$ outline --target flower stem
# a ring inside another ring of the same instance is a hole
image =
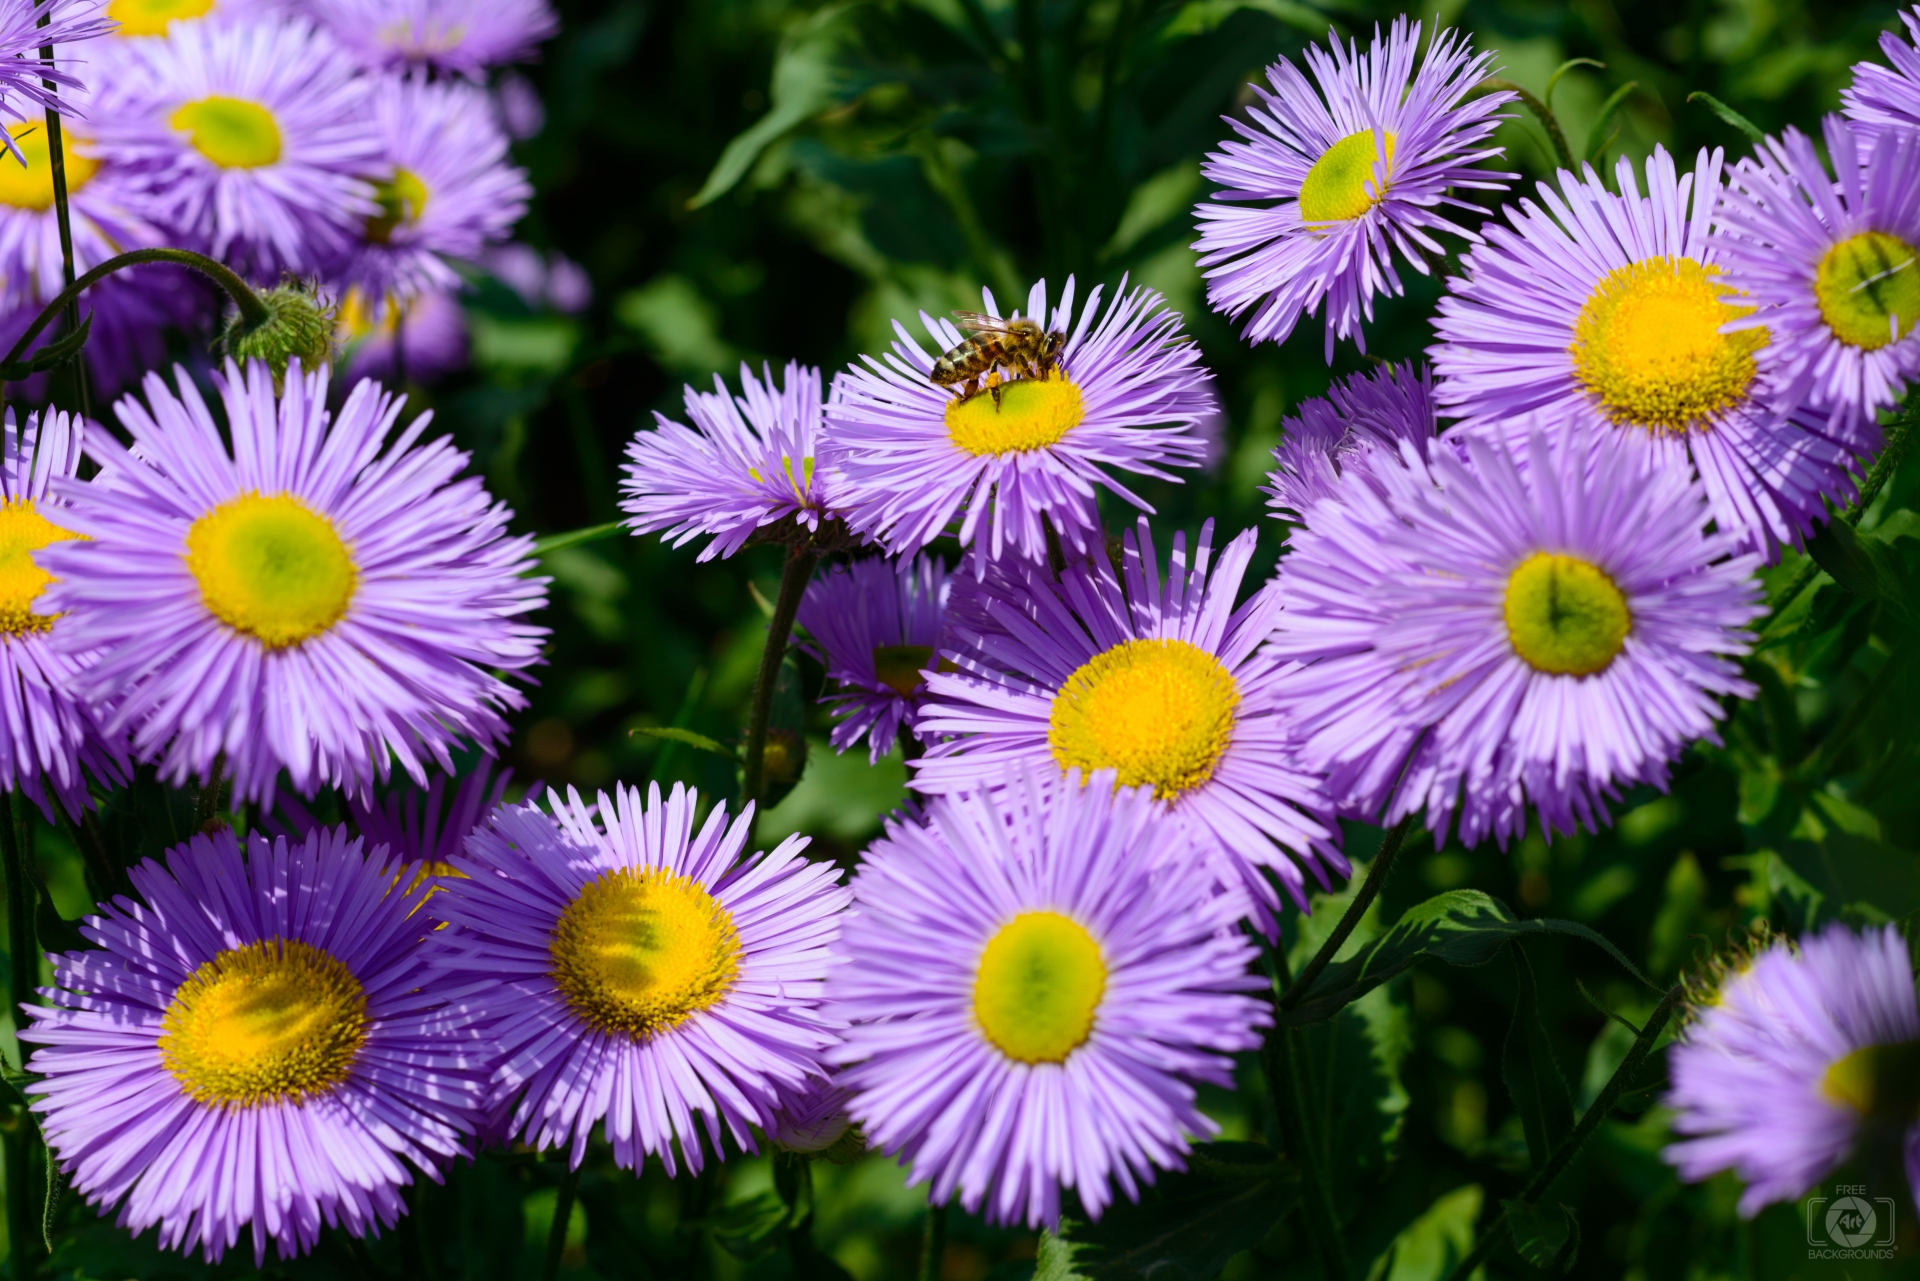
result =
[[[1685,996],[1683,983],[1670,989],[1645,1023],[1624,1059],[1571,1133],[1523,1189],[1516,1201],[1529,1206],[1536,1204],[1578,1154],[1611,1111],[1618,1098],[1636,1076],[1675,1009]],[[1508,1211],[1503,1208],[1482,1234],[1472,1250],[1450,1273],[1446,1281],[1464,1281],[1487,1259],[1502,1240]]]
[[[749,829],[748,850],[752,850],[752,829],[759,820],[757,805],[764,788],[765,750],[774,693],[795,617],[819,555],[807,543],[797,543],[790,548],[771,619],[754,690],[743,760],[742,805],[757,804]]]
[[[1310,1245],[1319,1262],[1324,1281],[1345,1281],[1349,1274],[1330,1185],[1311,1131],[1305,1106],[1303,1032],[1300,1028],[1286,1028],[1277,1022],[1267,1030],[1261,1053],[1262,1066],[1287,1153],[1301,1172],[1305,1199],[1299,1211]]]
[[[1480,81],[1475,88],[1479,92],[1507,91],[1516,94],[1522,102],[1538,119],[1548,136],[1561,168],[1570,172],[1574,170],[1574,162],[1566,137],[1551,108],[1538,97],[1518,84],[1502,78],[1490,77]]]
[[[69,195],[64,159],[63,132],[61,114],[49,105],[44,112],[48,133],[49,165],[58,234],[62,252],[63,284],[69,288],[75,283],[75,262],[69,204]],[[79,411],[83,419],[91,418],[90,396],[84,360],[76,354],[72,362]],[[68,299],[66,310],[67,332],[73,333],[79,326],[77,295]],[[47,44],[39,48],[42,64],[50,68],[55,60],[54,46]],[[51,4],[41,14],[37,24],[44,27],[51,22]],[[58,94],[57,83],[50,78],[42,77],[42,84],[51,93]]]
[[[20,1069],[24,1070],[26,1055],[24,1043],[18,1041],[17,1031],[25,1022],[24,1007],[34,1001],[39,978],[40,954],[34,928],[35,891],[25,869],[18,792],[8,792],[0,819],[0,855],[3,859],[6,893],[10,992]],[[7,1221],[13,1278],[29,1278],[36,1275],[42,1239],[31,1163],[38,1134],[30,1113],[18,1104],[14,1120],[4,1135]]]
[[[554,1212],[546,1243],[541,1274],[542,1281],[554,1281],[558,1277],[572,1212],[581,1180],[581,1169],[577,1167],[568,1170],[562,1179],[558,1189]]]
[[[946,1236],[948,1207],[945,1203],[929,1204],[924,1224],[921,1265],[918,1273],[919,1281],[940,1281]]]
[[[1335,958],[1385,884],[1392,867],[1413,825],[1414,817],[1410,815],[1389,829],[1361,887],[1330,935],[1281,996],[1277,1004],[1282,1011],[1291,1009],[1303,999],[1313,982]]]

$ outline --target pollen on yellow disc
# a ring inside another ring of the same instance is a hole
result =
[[[176,991],[164,1013],[158,1046],[164,1066],[191,1097],[203,1103],[240,1108],[304,1099],[327,1092],[346,1079],[367,1036],[368,1018],[365,991],[348,968],[328,952],[298,941],[269,940],[227,950],[197,968]]]
[[[295,645],[327,631],[345,614],[356,589],[357,572],[349,550],[329,521],[289,494],[264,496],[256,492],[243,495],[202,516],[188,530],[186,560],[210,612],[233,629],[276,649]]]
[[[1717,281],[1719,270],[1688,258],[1654,257],[1615,269],[1601,280],[1578,315],[1571,351],[1578,377],[1616,423],[1682,433],[1743,400],[1756,373],[1755,352],[1769,341],[1765,328],[1722,333],[1721,326],[1753,310],[1727,300],[1733,290]]]
[[[10,125],[10,132],[25,164],[9,156],[0,155],[0,202],[10,207],[37,211],[51,208],[54,203],[48,133],[43,121],[32,121]],[[70,196],[83,188],[97,169],[97,162],[82,153],[85,141],[67,132],[62,140],[67,187]]]
[[[216,166],[229,169],[250,169],[270,165],[279,160],[282,150],[282,134],[273,113],[259,103],[243,99],[215,95],[189,102],[176,109],[169,118],[170,127],[187,134],[190,144]]]
[[[1622,648],[1632,620],[1624,594],[1601,569],[1578,558],[1538,551],[1511,572],[1504,601],[1504,617],[1514,651],[1534,669],[1548,674],[1584,676],[1605,669]]]
[[[403,168],[397,168],[391,178],[375,185],[375,199],[381,211],[367,220],[365,235],[370,243],[387,244],[398,227],[417,223],[423,215],[429,199],[428,189],[418,175]]]
[[[1822,1094],[1831,1101],[1853,1109],[1864,1118],[1892,1122],[1902,1127],[1920,1120],[1920,1040],[1863,1047],[1832,1063],[1822,1079]]]
[[[876,675],[879,681],[904,697],[913,697],[925,683],[922,671],[932,665],[933,651],[931,647],[913,645],[875,646],[873,653]]]
[[[1080,388],[1064,375],[1056,373],[1044,379],[1021,379],[1002,385],[998,407],[989,392],[982,392],[962,401],[948,401],[944,419],[952,444],[974,456],[996,456],[1030,451],[1055,445],[1085,418],[1085,410]]]
[[[1375,132],[1370,129],[1342,137],[1315,162],[1303,181],[1297,201],[1301,220],[1311,223],[1345,221],[1360,217],[1382,198],[1391,172],[1396,146],[1396,136],[1388,132],[1384,147],[1385,171],[1378,180],[1374,173],[1380,152]]]
[[[1909,334],[1920,317],[1920,262],[1916,262],[1916,248],[1897,238],[1880,232],[1865,232],[1835,244],[1823,255],[1816,272],[1815,293],[1823,318],[1842,343],[1873,351]]]
[[[972,1000],[976,1019],[986,1039],[1010,1058],[1024,1063],[1061,1062],[1089,1037],[1105,990],[1107,970],[1099,944],[1084,926],[1067,916],[1053,911],[1030,911],[1014,917],[987,942],[977,968]]]
[[[0,633],[19,635],[49,630],[55,618],[34,612],[33,606],[53,576],[34,562],[33,553],[56,542],[78,538],[76,534],[52,524],[36,511],[33,500],[19,499],[0,502]]]
[[[110,0],[105,13],[120,23],[117,34],[128,37],[165,35],[174,21],[202,18],[214,10],[216,0]]]
[[[586,885],[557,921],[550,947],[555,983],[575,1013],[593,1027],[641,1041],[673,1029],[687,1018],[718,1003],[731,988],[738,974],[741,949],[730,913],[700,885],[689,878],[656,868],[610,870]]]
[[[1054,697],[1050,715],[1049,745],[1062,770],[1079,768],[1084,776],[1101,769],[1116,769],[1120,787],[1151,785],[1157,798],[1168,801],[1208,781],[1230,742],[1239,697],[1236,680],[1212,654],[1176,638],[1125,641],[1093,657],[1070,676]]]

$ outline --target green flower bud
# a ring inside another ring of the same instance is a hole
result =
[[[305,371],[328,367],[334,358],[335,305],[321,299],[313,283],[285,283],[258,296],[268,312],[266,319],[249,326],[239,314],[231,318],[213,346],[216,353],[228,356],[243,364],[254,358],[268,363],[277,391],[284,391],[284,378],[290,360],[297,357]]]

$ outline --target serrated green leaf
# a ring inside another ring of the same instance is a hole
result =
[[[1580,1239],[1579,1227],[1573,1209],[1564,1205],[1547,1207],[1530,1205],[1519,1201],[1502,1201],[1516,1251],[1533,1266],[1550,1271],[1570,1272],[1576,1260]]]
[[[1540,1020],[1536,985],[1523,947],[1513,949],[1517,980],[1516,1007],[1502,1051],[1502,1076],[1520,1117],[1534,1170],[1539,1170],[1575,1125],[1571,1097],[1552,1050],[1549,1036]]]

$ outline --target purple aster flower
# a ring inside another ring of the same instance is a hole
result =
[[[799,858],[806,838],[792,836],[770,852],[741,858],[750,826],[746,814],[729,824],[722,804],[695,830],[696,793],[678,784],[664,801],[655,783],[645,797],[629,786],[589,808],[576,793],[547,795],[553,817],[531,806],[507,806],[471,837],[453,866],[469,878],[444,880],[435,904],[452,927],[436,935],[437,964],[492,1012],[488,1027],[502,1048],[489,1107],[510,1114],[509,1133],[534,1147],[564,1146],[577,1169],[595,1126],[603,1126],[618,1165],[634,1170],[651,1154],[673,1175],[680,1160],[696,1174],[727,1133],[746,1151],[757,1151],[750,1127],[771,1128],[776,1105],[822,1073],[821,1053],[836,1037],[817,1009],[842,911],[850,897],[833,865]]]
[[[1891,68],[1865,62],[1853,66],[1854,83],[1840,94],[1845,114],[1858,124],[1862,137],[1871,137],[1887,127],[1920,127],[1920,46],[1920,6],[1899,14],[1909,36],[1905,41],[1895,32],[1882,32],[1879,45]]]
[[[1147,786],[1168,812],[1193,832],[1196,851],[1245,899],[1243,909],[1271,933],[1280,899],[1266,873],[1271,871],[1302,911],[1306,909],[1302,864],[1324,888],[1326,865],[1345,875],[1348,864],[1332,843],[1331,805],[1318,780],[1292,761],[1290,728],[1272,698],[1283,664],[1262,648],[1280,617],[1281,597],[1262,589],[1236,610],[1235,600],[1257,544],[1255,530],[1237,536],[1214,567],[1208,521],[1189,560],[1185,535],[1176,534],[1165,580],[1144,517],[1125,539],[1121,572],[1103,555],[1069,567],[1057,584],[1042,568],[1022,566],[986,583],[970,610],[954,612],[954,672],[932,674],[915,729],[931,744],[915,766],[913,788],[936,796],[991,786],[1010,768],[1117,772],[1121,787]]]
[[[1437,432],[1431,372],[1423,363],[1408,363],[1355,374],[1334,385],[1326,397],[1309,399],[1300,405],[1297,415],[1283,419],[1281,444],[1275,449],[1276,470],[1269,475],[1269,508],[1286,518],[1302,520],[1315,502],[1336,492],[1343,472],[1358,455],[1369,455],[1378,450],[1397,453],[1401,441],[1413,443],[1423,458]]]
[[[344,379],[374,378],[428,384],[468,365],[469,349],[466,313],[452,293],[430,292],[402,302],[392,298],[370,308],[363,292],[350,289],[343,297],[336,316],[336,331],[344,356]]]
[[[494,123],[485,90],[459,81],[431,81],[419,75],[381,77],[371,103],[383,145],[383,174],[376,185],[377,213],[365,221],[347,258],[329,271],[332,278],[374,297],[456,291],[465,284],[446,259],[476,260],[490,244],[504,239],[523,213],[532,190],[523,171],[508,160],[506,140]]]
[[[546,0],[300,0],[300,7],[327,27],[366,68],[380,70],[432,69],[481,80],[489,67],[533,58],[539,45],[558,31],[558,19]]]
[[[662,530],[676,548],[699,535],[711,535],[697,560],[731,557],[761,528],[788,521],[812,534],[818,531],[832,501],[833,479],[819,462],[822,406],[820,371],[790,361],[784,372],[784,385],[776,385],[769,365],[758,379],[744,363],[740,371],[741,395],[733,396],[717,374],[710,394],[685,388],[685,406],[692,428],[656,413],[657,429],[638,433],[628,447],[621,506],[632,518],[626,523],[637,535]]]
[[[550,308],[564,314],[577,314],[590,306],[593,295],[591,280],[583,268],[556,250],[544,253],[524,243],[510,242],[490,249],[481,255],[480,265],[500,282],[518,294],[528,307],[536,311]]]
[[[24,432],[18,430],[10,407],[0,431],[0,610],[0,788],[27,796],[52,822],[54,797],[74,817],[90,804],[86,772],[108,787],[125,784],[131,774],[124,741],[101,735],[93,710],[73,692],[92,654],[69,652],[52,644],[51,633],[63,624],[58,615],[44,610],[40,597],[53,576],[36,563],[35,552],[76,535],[62,527],[62,502],[50,491],[53,477],[72,478],[80,460],[81,441],[70,416],[49,410],[28,419]]]
[[[1633,163],[1623,155],[1616,169],[1618,196],[1588,167],[1583,181],[1562,170],[1558,190],[1540,183],[1542,206],[1525,199],[1507,209],[1512,229],[1491,226],[1440,303],[1431,357],[1439,380],[1435,399],[1470,432],[1502,436],[1523,456],[1529,415],[1611,423],[1658,467],[1699,472],[1718,527],[1771,558],[1824,517],[1824,503],[1852,493],[1848,472],[1861,442],[1829,435],[1818,413],[1774,405],[1759,362],[1769,334],[1761,328],[1726,329],[1749,309],[1731,298],[1708,229],[1721,185],[1721,153],[1701,151],[1693,173],[1679,177],[1669,154],[1658,146],[1646,164],[1647,194],[1641,196]]]
[[[823,698],[832,705],[837,721],[829,741],[842,753],[867,738],[873,763],[891,750],[903,725],[910,728],[943,634],[943,619],[950,586],[948,571],[936,557],[921,555],[897,560],[870,558],[831,568],[809,584],[796,617],[816,643],[816,651],[838,689]]]
[[[1796,947],[1778,941],[1733,970],[1694,1016],[1670,1055],[1674,1130],[1688,1138],[1666,1149],[1665,1157],[1691,1182],[1731,1168],[1746,1185],[1738,1209],[1749,1219],[1769,1203],[1795,1200],[1860,1150],[1878,1148],[1902,1155],[1912,1191],[1920,1197],[1920,1017],[1909,947],[1894,925],[1859,933],[1837,923]]]
[[[1305,739],[1298,759],[1327,775],[1347,815],[1392,823],[1425,807],[1428,827],[1442,840],[1458,807],[1461,842],[1471,846],[1492,833],[1503,844],[1523,832],[1530,802],[1548,833],[1607,820],[1606,801],[1631,783],[1666,787],[1668,763],[1724,715],[1720,696],[1752,694],[1729,659],[1747,648],[1745,625],[1760,612],[1754,555],[1734,556],[1730,534],[1704,532],[1710,514],[1700,485],[1681,470],[1656,465],[1628,434],[1576,422],[1551,432],[1531,425],[1520,450],[1476,436],[1423,462],[1411,447],[1348,471],[1335,495],[1317,502],[1283,560],[1276,588],[1287,603],[1272,649],[1309,666],[1289,669],[1272,702]]]
[[[1076,314],[1074,280],[1070,278],[1057,306],[1049,313],[1045,281],[1033,285],[1023,314],[1066,339],[1056,364],[1043,378],[1024,377],[966,398],[929,380],[939,356],[965,341],[953,322],[920,315],[935,348],[924,350],[896,320],[897,343],[883,361],[871,357],[836,380],[834,403],[828,406],[833,464],[842,473],[850,527],[879,539],[893,554],[913,555],[960,518],[959,540],[997,560],[1006,548],[1031,561],[1046,558],[1045,517],[1065,545],[1079,552],[1101,543],[1095,488],[1103,486],[1143,511],[1152,509],[1112,476],[1115,469],[1172,481],[1162,466],[1198,466],[1206,449],[1195,428],[1217,408],[1210,375],[1176,314],[1151,290],[1121,288],[1102,315],[1099,286]],[[987,315],[1001,314],[990,292],[982,291]]]
[[[402,405],[371,382],[358,384],[335,416],[326,409],[327,376],[290,367],[278,404],[267,367],[258,362],[216,378],[233,451],[184,370],[177,396],[153,373],[145,380],[146,405],[128,396],[116,409],[138,452],[130,452],[96,427],[86,446],[103,471],[92,482],[55,485],[71,506],[70,526],[87,538],[44,553],[57,581],[47,595],[48,607],[69,612],[59,632],[68,646],[102,651],[79,684],[90,700],[117,699],[107,731],[132,733],[135,751],[175,784],[224,769],[239,797],[264,801],[282,768],[303,796],[327,785],[363,792],[397,760],[417,782],[431,763],[451,772],[451,749],[465,736],[484,746],[505,737],[501,712],[525,705],[523,695],[502,677],[535,663],[544,631],[516,620],[544,603],[546,579],[529,577],[531,539],[504,536],[509,513],[463,472],[469,459],[443,438],[418,446],[432,416],[420,414],[390,443]]]
[[[1242,139],[1210,154],[1202,172],[1223,188],[1196,209],[1210,306],[1234,318],[1254,309],[1243,330],[1249,342],[1284,342],[1300,320],[1326,306],[1325,351],[1330,363],[1336,339],[1352,337],[1364,347],[1361,320],[1371,321],[1374,296],[1404,291],[1393,262],[1396,255],[1425,276],[1428,254],[1445,255],[1434,231],[1479,239],[1449,217],[1446,206],[1477,212],[1476,206],[1448,194],[1449,189],[1503,190],[1515,175],[1477,168],[1478,162],[1502,153],[1488,142],[1514,94],[1505,91],[1468,97],[1490,72],[1491,54],[1477,54],[1455,31],[1440,32],[1416,71],[1414,64],[1422,26],[1400,17],[1383,42],[1378,27],[1366,55],[1329,32],[1330,53],[1310,46],[1305,55],[1318,89],[1284,56],[1267,71],[1273,92],[1251,85],[1265,109],[1249,109],[1250,122],[1225,118]]]
[[[514,774],[511,769],[500,769],[496,758],[483,754],[471,771],[458,780],[449,804],[447,793],[449,775],[437,771],[426,788],[411,783],[392,786],[376,797],[351,795],[346,799],[355,828],[371,847],[385,846],[409,866],[423,866],[436,876],[452,871],[452,860],[462,852],[467,837],[485,824],[492,812],[502,805]],[[537,782],[528,792],[538,791]]]
[[[1116,1185],[1132,1200],[1159,1168],[1181,1169],[1191,1136],[1209,1137],[1219,1129],[1196,1105],[1193,1081],[1232,1086],[1230,1053],[1256,1046],[1270,1006],[1247,994],[1263,986],[1249,971],[1254,947],[1233,925],[1238,902],[1214,892],[1212,876],[1147,788],[1115,790],[1110,772],[1084,787],[1049,770],[1009,776],[1000,790],[936,799],[923,825],[890,821],[854,879],[855,902],[828,990],[834,1011],[852,1024],[833,1057],[846,1066],[840,1082],[854,1094],[850,1112],[872,1145],[911,1164],[910,1185],[929,1181],[934,1202],[953,1199],[997,1222],[1053,1226],[1059,1219],[1061,1187],[1072,1187],[1090,1218],[1100,1218]]]
[[[860,1148],[859,1135],[847,1113],[853,1095],[837,1078],[817,1077],[809,1080],[800,1093],[787,1097],[775,1111],[767,1136],[778,1147],[789,1152],[805,1155],[837,1154],[850,1148],[857,1152]]]
[[[181,232],[216,256],[262,276],[315,270],[346,251],[367,219],[380,214],[371,183],[382,178],[381,141],[367,83],[326,33],[301,20],[266,17],[240,23],[181,23],[164,36],[119,45],[112,82],[104,86],[91,121],[100,157],[139,175],[148,218]]]
[[[1761,354],[1776,395],[1785,403],[1827,410],[1829,433],[1877,443],[1876,411],[1897,403],[1920,364],[1920,218],[1920,129],[1887,129],[1869,142],[1838,115],[1824,120],[1826,147],[1840,174],[1836,183],[1807,136],[1795,128],[1762,144],[1758,158],[1737,163],[1717,213],[1713,245],[1729,286],[1754,303],[1756,313],[1733,323],[1740,327],[1764,326],[1771,340]]]
[[[63,262],[51,179],[47,132],[42,119],[10,127],[13,146],[24,162],[0,164],[0,305],[14,307],[51,300],[64,286]],[[64,154],[76,275],[124,251],[164,243],[164,234],[138,211],[142,200],[133,175],[123,166],[96,158],[91,142],[70,125],[65,132]]]
[[[118,1208],[118,1224],[136,1234],[157,1227],[162,1245],[218,1260],[248,1232],[259,1265],[271,1241],[283,1259],[311,1250],[323,1224],[361,1235],[398,1220],[410,1164],[438,1181],[440,1165],[468,1149],[484,1093],[489,1048],[425,962],[417,909],[427,890],[406,888],[396,858],[367,855],[338,828],[312,832],[301,843],[250,835],[244,854],[231,829],[218,828],[130,871],[138,903],[121,896],[84,921],[80,932],[98,948],[54,957],[55,976],[22,1039],[39,1045],[30,1062],[42,1130],[62,1169],[92,1205]]]
[[[96,0],[5,0],[0,3],[0,117],[32,124],[47,108],[68,116],[78,114],[76,99],[85,98],[86,88],[72,70],[75,63],[73,46],[113,32],[116,22]],[[11,127],[0,129],[0,139],[17,163],[25,166],[29,161]],[[56,46],[56,58],[52,67],[41,60],[40,49],[46,45]]]

